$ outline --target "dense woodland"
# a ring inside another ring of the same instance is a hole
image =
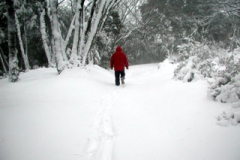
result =
[[[145,63],[160,62],[167,58],[171,58],[181,62],[185,62],[195,55],[198,59],[194,64],[196,65],[201,62],[206,61],[201,67],[211,66],[212,59],[218,57],[222,57],[222,64],[230,61],[223,55],[238,53],[240,42],[240,0],[6,0],[0,2],[0,68],[1,76],[8,76],[10,81],[14,82],[18,80],[19,72],[21,72],[40,67],[56,67],[59,74],[66,68],[71,68],[75,66],[84,66],[90,63],[94,63],[106,68],[109,68],[109,60],[117,45],[121,45],[128,56],[131,64],[140,64]],[[212,77],[214,72],[212,67],[203,72],[204,76]],[[182,63],[176,71],[176,78],[178,73],[187,63]],[[234,74],[240,72],[235,68],[239,65],[228,67],[233,69]],[[193,79],[193,72],[189,81]]]

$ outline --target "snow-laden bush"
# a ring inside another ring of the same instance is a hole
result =
[[[239,74],[232,78],[230,77],[220,77],[215,80],[211,85],[209,93],[212,98],[216,100],[224,103],[229,102],[236,102],[240,101],[240,72]]]
[[[229,124],[234,125],[238,125],[240,122],[240,113],[239,111],[233,112],[235,111],[232,111],[228,112],[224,112],[218,116],[217,120],[218,120],[217,124],[221,126],[225,126],[224,127],[231,125]]]
[[[189,41],[189,42],[178,47],[180,55],[178,61],[180,61],[179,65],[174,72],[174,78],[176,79],[190,82],[199,78],[200,77],[210,78],[214,78],[215,82],[212,84],[212,88],[214,89],[222,85],[224,85],[230,82],[232,78],[236,76],[240,69],[239,61],[240,55],[239,57],[240,49],[238,48],[233,52],[229,53],[225,50],[220,48],[216,45],[214,46],[210,46],[196,42]],[[214,91],[217,93],[218,89]],[[212,95],[216,97],[216,94]]]
[[[193,56],[197,56],[199,59],[204,60],[212,58],[215,56],[216,52],[212,52],[216,50],[217,49],[211,49],[209,45],[198,42],[188,38],[184,40],[187,42],[181,45],[177,46],[177,49],[179,57],[178,59],[179,61],[183,61],[188,59]],[[211,47],[213,47],[212,45]]]
[[[235,49],[233,52],[230,52],[225,49],[222,49],[216,45],[210,46],[205,45],[195,42],[190,41],[186,44],[182,45],[178,47],[179,51],[179,59],[180,63],[174,72],[174,78],[186,82],[190,82],[198,79],[203,77],[208,79],[208,81],[210,84],[208,95],[217,101],[224,103],[231,103],[234,110],[230,113],[225,112],[218,117],[218,124],[222,126],[227,126],[231,124],[236,125],[240,123],[240,48]]]
[[[207,59],[203,61],[198,63],[196,66],[197,66],[196,69],[200,72],[203,77],[207,77],[212,78],[214,76],[215,68],[215,63],[211,60],[213,59]]]
[[[216,54],[216,50],[212,50],[208,45],[202,44],[198,42],[194,42],[190,41],[189,43],[178,46],[179,57],[178,61],[181,61],[179,65],[175,71],[174,72],[174,78],[176,79],[185,81],[190,82],[194,80],[196,80],[202,77],[213,77],[215,68],[214,69],[215,64],[213,60],[212,62],[213,56],[214,58]]]
[[[212,83],[209,91],[209,95],[214,99],[218,101],[226,103],[227,102],[236,102],[240,101],[240,50],[236,49],[235,51],[225,55],[219,58],[218,66],[219,70],[217,70],[217,75]]]
[[[174,78],[178,80],[181,80],[185,82],[189,82],[197,80],[201,78],[202,77],[200,72],[196,69],[196,65],[195,64],[198,58],[196,57],[190,57],[188,61],[185,61],[179,64],[177,68],[174,72]]]

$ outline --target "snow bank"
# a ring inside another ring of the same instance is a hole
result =
[[[218,120],[217,124],[221,126],[229,126],[231,124],[235,126],[239,124],[240,122],[240,111],[236,111],[238,112],[224,112],[220,115],[218,116]]]
[[[174,70],[177,66],[165,61],[160,64],[154,64],[131,66],[126,71],[126,85],[118,87],[114,86],[114,72],[92,65],[88,66],[84,69],[79,68],[65,69],[59,76],[55,69],[48,68],[37,69],[21,74],[19,83],[11,83],[6,79],[0,80],[0,160],[17,160],[21,159],[28,160],[103,160],[158,160],[162,159],[173,160],[239,160],[240,155],[239,148],[240,144],[239,137],[240,132],[239,123],[239,114],[230,105],[213,101],[206,96],[208,83],[204,80],[200,80],[193,83],[184,83],[172,79]],[[226,128],[216,125],[216,121],[220,123],[224,121],[230,125]],[[231,109],[232,112],[223,114],[216,120],[218,114]],[[234,124],[237,127],[229,127]]]

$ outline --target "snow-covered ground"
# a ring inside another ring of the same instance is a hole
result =
[[[20,81],[16,83],[10,83],[6,79],[0,80],[0,160],[240,160],[240,125],[235,126],[229,125],[225,127],[217,125],[217,117],[225,111],[231,111],[230,104],[223,104],[213,101],[207,97],[207,91],[208,85],[206,81],[202,80],[190,83],[173,80],[173,71],[176,66],[165,61],[159,65],[155,64],[132,66],[126,72],[126,85],[118,87],[114,86],[114,78],[113,71],[105,70],[97,66],[89,66],[85,69],[76,68],[64,71],[58,76],[55,69],[43,69],[32,70],[20,76]]]

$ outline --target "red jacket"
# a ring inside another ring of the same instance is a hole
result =
[[[128,69],[129,64],[128,61],[127,57],[120,46],[119,45],[116,49],[116,52],[112,55],[111,60],[110,66],[112,70],[113,66],[114,68],[114,70],[117,71],[123,71],[125,66]]]

